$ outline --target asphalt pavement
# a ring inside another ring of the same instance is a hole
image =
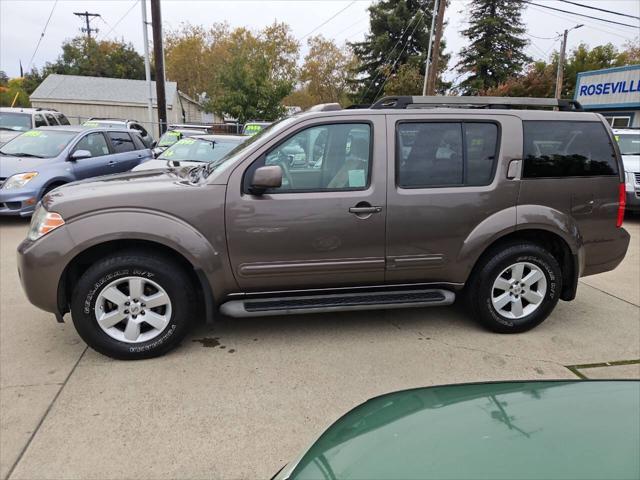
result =
[[[613,272],[582,279],[575,302],[560,302],[551,317],[531,332],[506,336],[483,331],[457,307],[329,314],[220,321],[216,326],[199,326],[177,350],[162,358],[136,362],[114,361],[86,348],[69,321],[58,325],[53,316],[30,305],[21,290],[16,269],[15,248],[26,234],[28,221],[0,218],[0,479],[140,479],[269,478],[286,462],[293,459],[339,416],[371,397],[399,389],[461,382],[521,379],[640,378],[640,218],[624,223],[633,238],[625,262]]]

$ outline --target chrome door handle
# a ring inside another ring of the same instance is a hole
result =
[[[353,207],[349,208],[349,212],[351,213],[358,214],[366,214],[379,213],[382,211],[382,207],[378,206],[370,206],[368,207]]]

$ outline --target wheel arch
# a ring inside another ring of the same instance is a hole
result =
[[[580,267],[580,256],[577,247],[572,248],[564,236],[548,228],[533,227],[523,228],[506,233],[493,241],[483,250],[475,261],[469,278],[472,278],[476,271],[486,258],[490,256],[497,250],[507,245],[519,242],[526,242],[538,245],[546,249],[557,259],[562,271],[562,289],[560,299],[567,301],[575,299]]]

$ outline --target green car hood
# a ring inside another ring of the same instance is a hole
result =
[[[295,464],[287,466],[276,478],[333,480],[338,479],[632,479],[640,479],[640,381],[532,381],[455,385],[407,390],[376,397],[350,411],[331,426]]]

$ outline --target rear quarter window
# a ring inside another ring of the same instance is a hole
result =
[[[579,177],[616,175],[618,171],[616,155],[608,134],[603,124],[599,122],[544,121],[523,121],[524,135],[524,150],[523,155],[524,161],[523,178]]]

